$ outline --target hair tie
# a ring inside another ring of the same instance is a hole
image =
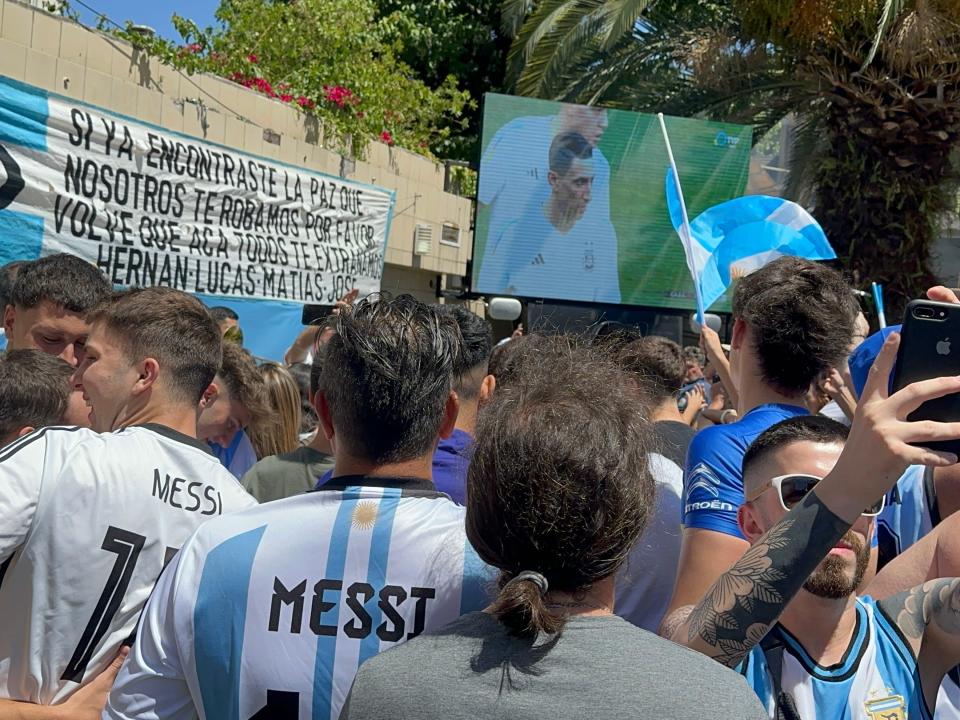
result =
[[[522,571],[506,583],[505,587],[518,582],[524,581],[528,581],[534,584],[538,589],[542,597],[547,595],[549,584],[545,576],[535,571]]]

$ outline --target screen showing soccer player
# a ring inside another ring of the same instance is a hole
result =
[[[669,221],[663,184],[669,162],[659,123],[652,115],[493,94],[486,94],[473,269],[473,288],[475,292],[533,298],[677,308],[691,308],[695,295],[680,242]],[[748,180],[751,133],[750,127],[677,118],[666,119],[690,215],[742,194]]]

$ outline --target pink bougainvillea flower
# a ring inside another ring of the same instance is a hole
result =
[[[284,93],[279,96],[279,99],[283,102],[291,102],[293,99],[293,95]]]
[[[394,141],[390,132],[384,129],[380,134],[380,140],[388,145],[392,145]]]
[[[258,62],[258,56],[254,54],[250,54],[246,57],[250,63],[257,64]]]

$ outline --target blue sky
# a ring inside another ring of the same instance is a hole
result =
[[[87,5],[122,25],[127,20],[152,27],[161,35],[172,40],[181,39],[169,21],[174,13],[190,18],[202,28],[214,24],[214,14],[219,4],[218,0],[83,0]],[[96,15],[74,1],[70,6],[79,12],[82,23],[92,26],[96,26]]]

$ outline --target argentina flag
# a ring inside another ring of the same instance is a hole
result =
[[[708,308],[726,292],[734,279],[745,276],[781,256],[787,255],[816,260],[836,259],[836,255],[819,224],[803,207],[785,199],[761,195],[740,197],[707,209],[689,223],[689,239],[686,235],[679,187],[672,169],[668,169],[666,177],[666,195],[668,209],[673,226],[684,242],[688,265],[695,281],[699,286],[704,308]]]

